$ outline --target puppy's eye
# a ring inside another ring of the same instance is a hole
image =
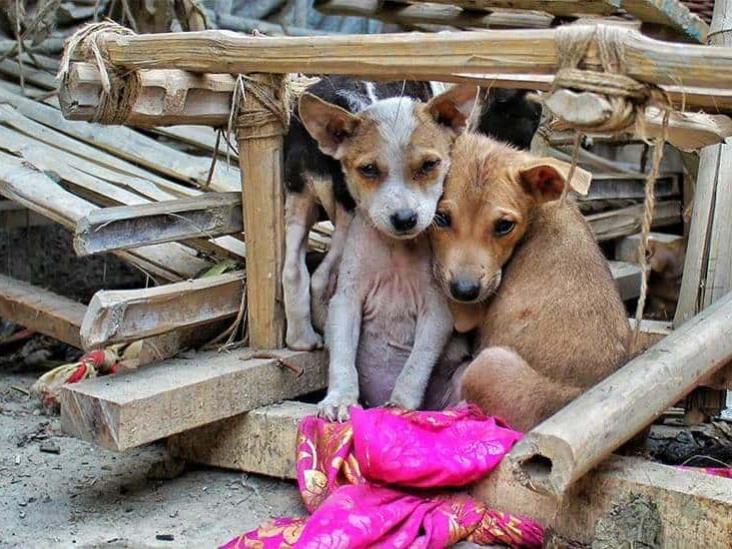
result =
[[[512,220],[503,218],[497,221],[494,227],[494,234],[497,236],[504,236],[510,233],[514,229],[516,222]]]
[[[360,174],[365,177],[369,179],[376,179],[380,174],[378,167],[375,164],[372,163],[368,164],[362,165],[357,168]]]
[[[445,228],[450,227],[451,223],[451,218],[448,212],[441,211],[437,211],[434,218],[434,222],[437,227],[441,228]]]
[[[418,171],[420,175],[425,175],[435,170],[440,163],[440,159],[430,159],[424,161],[421,165]]]

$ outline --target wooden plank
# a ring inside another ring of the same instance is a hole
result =
[[[234,316],[239,312],[245,280],[244,271],[208,277],[155,287],[135,290],[100,290],[92,298],[81,325],[81,343],[86,350],[107,346],[114,343],[129,342],[186,327],[196,326]]]
[[[65,121],[60,111],[47,105],[19,96],[0,87],[0,102],[9,103],[25,116],[65,134],[153,171],[198,186],[206,186],[211,160],[187,154],[162,144],[157,141],[131,129],[123,127],[108,127],[80,122]],[[209,186],[212,190],[233,191],[239,189],[239,177],[238,170],[234,168],[227,169],[221,162]]]
[[[667,409],[683,398],[704,379],[732,360],[732,292],[713,304],[651,348],[629,362],[616,372],[580,396],[529,432],[515,446],[507,458],[518,479],[533,490],[559,497],[576,481],[649,425]]]
[[[644,199],[644,178],[632,178],[628,177],[612,178],[601,175],[593,174],[592,184],[587,195],[576,197],[579,203],[603,201],[614,201],[628,199]],[[657,200],[680,198],[680,194],[676,178],[670,177],[664,177],[657,180],[654,192]]]
[[[422,4],[406,4],[402,2],[363,2],[356,0],[322,0],[314,2],[314,8],[323,14],[367,17],[390,23],[405,25],[436,24],[464,28],[549,28],[555,18],[551,15],[538,11],[504,10],[485,12],[464,9],[454,5]]]
[[[39,287],[5,276],[0,274],[0,317],[12,321],[25,327],[64,342],[77,348],[81,348],[80,333],[80,328],[86,309],[82,304]]]
[[[0,125],[0,149],[8,151],[48,173],[56,174],[72,186],[75,192],[95,203],[107,206],[121,204],[129,206],[147,204],[151,200],[163,200],[174,201],[178,195],[170,193],[182,191],[206,200],[217,200],[212,193],[205,193],[170,182],[164,184],[165,191],[146,179],[126,173],[126,163],[115,158],[24,117],[7,105],[0,105],[0,122],[21,130],[22,135]],[[245,256],[244,244],[230,237],[212,238],[210,243],[205,240],[188,241],[189,245],[209,254],[240,259]]]
[[[522,486],[513,476],[505,462],[471,489],[473,495],[494,509],[534,518],[569,539],[585,543],[592,541],[598,520],[608,513],[614,504],[633,494],[642,494],[658,507],[663,547],[726,547],[727,540],[732,539],[732,480],[715,477],[654,463],[637,458],[613,456],[584,478],[560,501],[534,492]],[[214,424],[181,434],[169,440],[169,448],[174,455],[192,462],[283,478],[295,478],[295,456],[297,425],[301,418],[317,413],[314,404],[286,402],[263,408]]]
[[[638,250],[640,239],[640,234],[634,234],[623,238],[616,244],[615,253],[615,260],[638,264]],[[651,232],[649,235],[649,241],[652,241],[669,244],[678,242],[683,240],[682,235],[669,234],[665,233]]]
[[[249,344],[256,348],[281,348],[284,344],[285,322],[281,279],[284,251],[283,134],[285,129],[274,115],[271,120],[256,127],[245,127],[237,120],[237,135],[240,153],[240,165],[242,176],[242,200],[245,220],[250,221],[244,226],[247,250],[252,259],[247,263],[247,303]],[[254,93],[245,93],[242,99],[242,111],[270,113],[267,108]],[[250,75],[249,78],[256,79],[263,86],[277,87],[282,77],[275,75]]]
[[[357,74],[365,77],[424,78],[443,78],[454,74],[487,72],[502,74],[519,73],[554,74],[559,64],[555,29],[490,30],[433,34],[407,33],[313,37],[273,37],[265,40],[218,31],[127,36],[108,33],[98,39],[113,65],[129,69],[176,68],[197,72],[246,73],[250,72],[328,74]],[[663,85],[677,85],[681,81],[686,86],[724,89],[732,87],[732,49],[656,41],[626,28],[616,27],[621,34],[628,76],[641,81]],[[598,63],[596,50],[591,47],[584,64],[592,67]]]
[[[168,439],[168,450],[172,456],[191,462],[232,469],[282,478],[294,478],[296,451],[297,425],[302,418],[315,413],[315,406],[290,401],[255,409],[249,412],[178,434]]]
[[[66,191],[46,174],[27,165],[19,158],[0,152],[0,194],[72,230],[79,219],[97,208],[84,200]],[[131,251],[121,251],[115,252],[120,258],[163,280],[175,281],[193,277],[210,264],[196,257],[192,250],[175,243],[149,246]]]
[[[643,205],[639,204],[621,209],[589,215],[585,217],[598,241],[602,241],[625,236],[636,233],[640,230],[643,212]],[[681,222],[681,205],[679,201],[663,201],[656,203],[654,211],[653,227],[667,226]]]
[[[228,74],[197,74],[174,70],[138,71],[140,91],[137,95],[124,124],[141,127],[165,126],[173,124],[191,124],[220,126],[227,121],[231,108],[231,98],[235,85],[235,78]],[[97,66],[87,63],[73,63],[63,83],[59,88],[59,101],[64,117],[68,120],[93,120],[99,107],[102,89],[100,76]]]
[[[636,298],[640,295],[641,275],[641,269],[636,265],[631,263],[620,261],[608,261],[611,272],[619,291],[622,300],[625,301]]]
[[[489,506],[507,512],[531,516],[565,538],[582,543],[593,542],[598,521],[607,517],[615,504],[619,504],[633,496],[643,495],[656,507],[661,531],[661,546],[666,547],[726,547],[732,536],[732,480],[712,476],[655,463],[638,458],[612,456],[582,479],[559,500],[533,492],[519,483],[512,474],[506,461],[472,490],[473,494]]]
[[[630,14],[644,22],[660,24],[674,29],[687,38],[705,45],[709,31],[709,25],[698,16],[690,11],[686,5],[678,0],[615,0],[617,4]]]
[[[703,149],[700,154],[699,165],[693,200],[692,216],[679,300],[674,321],[674,326],[679,326],[699,312],[732,290],[732,229],[729,222],[732,211],[732,182],[729,175],[732,171],[732,145],[723,144]],[[710,36],[711,44],[732,47],[732,0],[717,0],[715,4]],[[720,374],[719,379],[732,379],[732,366]]]
[[[77,222],[74,239],[74,248],[77,254],[83,256],[98,253],[194,238],[212,238],[223,235],[232,234],[243,231],[241,193],[208,193],[198,197],[130,206],[122,206],[97,210],[82,218]]]
[[[604,0],[589,0],[585,1],[569,0],[409,0],[415,3],[426,3],[447,4],[475,10],[509,9],[543,11],[557,16],[570,17],[581,15],[609,15],[618,11],[618,8],[614,1]]]
[[[131,373],[86,380],[63,388],[61,394],[61,422],[65,432],[112,450],[121,451],[246,412],[255,408],[325,388],[327,360],[323,352],[301,353],[282,350],[270,355],[279,358],[247,358],[256,354],[248,349],[229,353],[210,352],[196,354],[192,359],[176,359]],[[298,370],[300,375],[282,365],[281,361]]]

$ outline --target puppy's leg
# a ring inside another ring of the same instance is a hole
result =
[[[452,332],[452,319],[447,304],[441,294],[436,291],[428,290],[424,310],[417,321],[414,346],[404,366],[397,379],[389,401],[387,405],[413,410],[418,408],[421,404],[434,367],[447,343]]]
[[[575,398],[582,392],[581,388],[561,384],[537,372],[519,355],[511,349],[500,347],[488,347],[466,369],[459,380],[461,397],[480,406],[485,413],[503,418],[513,428],[523,431],[529,430],[554,413]]]
[[[316,329],[322,331],[325,327],[328,310],[328,302],[334,290],[333,282],[337,274],[337,270],[344,250],[349,227],[354,215],[346,210],[343,206],[337,203],[335,213],[335,228],[331,240],[330,249],[321,263],[311,277],[311,300],[312,322]]]
[[[283,271],[283,290],[285,311],[287,322],[286,343],[289,348],[296,350],[310,350],[322,347],[322,339],[313,329],[310,311],[310,290],[309,277],[305,260],[308,234],[317,217],[317,206],[312,195],[306,191],[301,193],[288,193],[286,197],[286,244]]]
[[[344,289],[339,288],[330,302],[328,313],[327,338],[330,354],[328,391],[326,398],[318,404],[318,415],[332,421],[346,421],[349,417],[349,406],[357,404],[359,396],[359,384],[356,366],[356,358],[360,332],[362,312],[362,304],[353,290],[350,286]]]

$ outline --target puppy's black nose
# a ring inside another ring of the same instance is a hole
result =
[[[393,226],[398,232],[405,232],[411,230],[416,226],[418,218],[417,213],[412,209],[406,208],[408,209],[401,209],[391,215],[390,219]]]
[[[480,290],[480,284],[470,279],[456,279],[451,282],[450,287],[451,294],[456,300],[465,301],[473,301],[479,296]]]

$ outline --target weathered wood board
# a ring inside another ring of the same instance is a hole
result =
[[[322,389],[326,384],[326,356],[323,352],[300,353],[283,350],[264,354],[246,349],[228,353],[202,352],[189,359],[179,358],[130,373],[102,377],[65,386],[61,392],[62,427],[66,433],[112,450],[121,451],[237,415],[255,408]],[[278,358],[249,358],[257,356],[273,356]],[[282,366],[283,362],[294,369]]]

